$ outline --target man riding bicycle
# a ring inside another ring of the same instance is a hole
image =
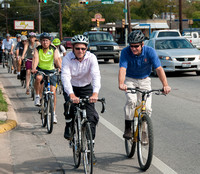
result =
[[[46,74],[54,73],[55,71],[54,63],[57,67],[61,69],[61,64],[59,60],[59,56],[58,51],[55,46],[51,45],[51,37],[49,33],[42,33],[40,36],[41,45],[39,46],[35,49],[32,64],[32,72],[35,73],[38,71],[41,71],[45,73]],[[35,100],[35,104],[36,106],[40,106],[40,98],[42,97],[43,85],[41,82],[43,78],[43,76],[39,74],[36,74],[35,87],[36,95]],[[56,87],[57,77],[55,73],[54,75],[50,77],[50,89],[54,94],[54,123],[57,123],[57,120],[55,112],[56,106]]]
[[[152,65],[156,71],[161,82],[162,82],[164,93],[167,94],[172,90],[168,84],[166,76],[159,59],[154,49],[150,47],[144,45],[143,41],[145,37],[143,33],[139,30],[134,30],[129,34],[128,39],[129,46],[123,49],[121,53],[119,67],[120,65],[118,81],[119,85],[119,89],[125,91],[129,88],[139,88],[142,90],[151,90],[151,81],[150,76],[152,69]],[[132,137],[131,126],[134,115],[134,111],[137,103],[137,101],[141,101],[141,94],[138,93],[134,94],[130,93],[126,93],[127,101],[124,108],[125,114],[125,130],[123,136],[124,138],[129,139]],[[151,96],[147,99],[146,107],[148,115],[151,116],[152,109],[151,108],[151,103],[152,99]]]
[[[64,89],[64,97],[66,102],[64,105],[64,112],[66,123],[65,131],[64,136],[67,139],[71,139],[73,135],[72,127],[73,123],[74,113],[72,109],[68,115],[68,108],[67,101],[71,100],[75,103],[79,103],[80,99],[85,97],[89,95],[90,103],[86,105],[87,118],[90,123],[92,134],[93,141],[94,141],[96,132],[96,126],[98,122],[99,118],[98,114],[95,109],[94,103],[96,103],[98,98],[98,94],[101,86],[100,81],[100,73],[98,64],[96,56],[88,51],[87,52],[87,47],[89,43],[88,38],[82,35],[77,35],[72,38],[71,42],[73,47],[72,46],[72,51],[67,54],[63,59],[61,73],[61,77]],[[96,159],[94,155],[94,162],[96,162]]]
[[[13,39],[10,39],[10,34],[7,33],[6,35],[6,39],[3,39],[3,41],[2,48],[4,55],[6,51],[4,50],[8,50],[10,57],[12,60],[13,53],[14,43]]]
[[[18,73],[17,72],[17,60],[16,53],[16,49],[18,45],[21,41],[21,34],[16,34],[16,41],[14,43],[14,50],[13,48],[14,52],[13,61],[14,70],[14,74]]]
[[[53,43],[57,48],[59,52],[59,57],[62,59],[66,54],[66,50],[64,46],[60,44],[62,43],[61,42],[60,39],[56,38],[53,40]]]
[[[22,35],[21,38],[21,42],[18,43],[16,47],[16,51],[17,65],[17,79],[21,79],[20,76],[21,69],[22,61],[24,58],[24,57],[22,58],[23,53],[24,49],[24,47],[27,41],[27,37],[24,35]]]

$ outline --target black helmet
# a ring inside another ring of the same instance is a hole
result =
[[[40,40],[44,39],[45,38],[51,40],[51,37],[49,33],[44,32],[44,34],[43,32],[40,36]]]
[[[142,43],[140,42],[144,41],[145,37],[141,30],[135,30],[131,32],[128,37],[128,43],[130,44],[134,43],[132,44],[137,43]]]

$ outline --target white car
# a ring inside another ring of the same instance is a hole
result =
[[[160,59],[161,63],[162,66],[165,72],[186,71],[195,71],[197,75],[200,75],[200,50],[199,50],[192,45],[188,40],[183,37],[163,37],[159,38],[154,38],[150,39],[147,43],[147,46],[153,47],[156,51]],[[156,75],[155,72],[154,70],[154,75]]]

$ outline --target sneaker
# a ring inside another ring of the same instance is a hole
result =
[[[123,135],[123,138],[127,139],[131,139],[133,135],[132,134],[131,129],[125,129],[125,131]]]
[[[142,137],[141,144],[145,146],[146,145],[148,145],[148,141],[147,134],[146,132],[142,131]]]
[[[64,135],[65,140],[66,139],[71,140],[73,136],[72,127],[72,122],[68,122],[70,123],[66,123]]]
[[[41,105],[40,102],[40,97],[36,97],[35,100],[35,106],[40,106]]]
[[[58,115],[54,114],[54,118],[53,123],[56,124],[57,124],[57,116]]]
[[[20,74],[18,74],[17,77],[17,79],[21,79]]]

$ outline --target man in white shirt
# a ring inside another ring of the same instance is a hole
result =
[[[13,54],[14,43],[13,39],[10,39],[10,34],[6,34],[6,39],[3,40],[2,49],[4,53],[6,49],[11,53],[9,54]]]
[[[100,79],[100,73],[97,59],[95,55],[87,51],[88,40],[85,36],[81,35],[77,35],[72,38],[72,51],[67,54],[63,59],[62,63],[61,76],[62,82],[64,89],[64,95],[66,103],[70,99],[75,103],[79,103],[79,98],[89,96],[90,98],[90,103],[86,107],[87,117],[90,123],[92,133],[93,141],[95,138],[96,128],[99,118],[98,114],[95,109],[94,103],[98,100],[98,94],[101,86]],[[64,107],[65,112],[64,112],[66,123],[65,131],[64,136],[67,139],[71,139],[73,135],[71,134],[73,133],[71,129],[73,121],[74,116],[72,108],[70,111],[70,114],[67,114],[67,106],[65,102]],[[93,157],[95,162],[97,158]]]

